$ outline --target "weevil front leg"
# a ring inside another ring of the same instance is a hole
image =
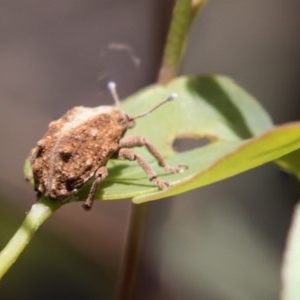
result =
[[[100,167],[95,173],[95,179],[89,191],[88,196],[82,206],[85,210],[90,210],[92,207],[97,189],[100,184],[105,178],[108,174],[107,168],[103,166],[104,167]]]
[[[162,190],[167,189],[170,185],[169,183],[157,178],[157,175],[148,163],[139,155],[132,150],[127,148],[123,148],[118,151],[117,155],[117,159],[133,161],[137,161],[139,165],[140,165],[147,175],[150,181],[155,184],[158,188]]]
[[[150,153],[155,157],[157,161],[159,166],[164,168],[167,172],[174,173],[178,173],[183,171],[188,168],[187,167],[186,165],[170,166],[167,165],[166,162],[162,156],[153,144],[150,143],[146,138],[138,136],[131,136],[123,138],[120,142],[120,148],[126,148],[141,147],[145,146]]]

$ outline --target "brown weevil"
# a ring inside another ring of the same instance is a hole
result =
[[[93,108],[79,106],[71,109],[59,119],[50,123],[48,130],[42,138],[32,150],[30,156],[30,161],[34,182],[34,188],[37,193],[37,197],[46,196],[54,200],[63,200],[75,194],[90,178],[94,179],[87,197],[82,207],[87,210],[91,209],[98,186],[104,180],[108,173],[106,166],[109,159],[117,159],[135,161],[142,167],[151,182],[162,190],[168,188],[170,184],[158,178],[156,174],[148,163],[130,148],[145,146],[150,153],[156,158],[158,165],[162,167],[168,172],[175,173],[183,171],[187,166],[181,165],[174,167],[168,166],[159,151],[145,138],[138,136],[124,137],[126,131],[135,125],[135,120],[151,112],[166,102],[177,98],[174,93],[149,111],[134,117],[130,117],[118,108],[119,100],[114,82],[110,82],[108,86],[115,101],[116,106],[101,106]]]

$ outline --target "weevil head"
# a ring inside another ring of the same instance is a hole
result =
[[[120,115],[118,117],[118,123],[127,128],[128,129],[130,129],[134,127],[135,125],[135,119],[131,117],[125,113],[120,110]]]
[[[113,107],[113,115],[117,123],[120,126],[124,128],[129,129],[133,128],[135,125],[135,119],[131,117],[127,114],[125,113],[117,107]]]
[[[135,119],[127,115],[126,115],[128,119],[128,127],[126,128],[130,129],[134,127],[135,125]]]

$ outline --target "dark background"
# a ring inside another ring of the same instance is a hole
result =
[[[1,0],[0,5],[0,123],[1,152],[0,161],[0,243],[2,248],[18,227],[35,199],[32,189],[24,180],[22,171],[24,160],[51,120],[60,117],[67,109],[77,105],[95,106],[112,103],[105,87],[107,80],[113,79],[117,82],[120,95],[124,97],[155,81],[173,1],[147,0],[99,0],[73,1]],[[296,182],[271,163],[231,179],[170,199],[151,203],[141,266],[135,299],[185,299],[224,300],[277,299],[280,287],[280,267],[285,239],[294,203],[297,199]],[[218,73],[233,77],[262,103],[277,124],[299,119],[299,62],[300,44],[298,15],[300,4],[297,0],[281,1],[267,0],[263,1],[211,0],[194,24],[181,70],[181,74]],[[68,205],[59,210],[39,231],[20,258],[0,283],[0,299],[112,299],[124,242],[130,201],[117,201],[97,202],[91,212],[85,213],[78,203]],[[130,45],[142,63],[137,67],[126,51],[108,50],[114,43]]]

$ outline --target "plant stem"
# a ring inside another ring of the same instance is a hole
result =
[[[169,31],[167,38],[161,67],[159,71],[158,79],[158,83],[166,84],[173,78],[177,75],[178,69],[183,55],[185,51],[187,38],[192,22],[196,15],[199,10],[203,7],[207,0],[176,0],[174,8],[172,18]]]
[[[33,236],[38,228],[52,215],[55,210],[62,205],[46,199],[42,199],[39,203],[34,204],[20,227],[5,247],[0,253],[0,280],[14,263],[22,252]]]
[[[158,83],[163,85],[167,83],[176,76],[178,70],[182,55],[184,53],[187,36],[192,22],[198,10],[202,7],[206,0],[176,0],[174,7],[169,32],[167,38],[161,66],[158,77]],[[116,299],[121,300],[127,300],[132,299],[140,258],[146,220],[148,207],[149,203],[137,204],[131,204],[131,212],[129,226],[127,233],[125,249],[121,269]]]
[[[127,236],[124,255],[123,260],[123,264],[121,267],[121,272],[119,280],[119,284],[116,299],[128,300],[132,299],[133,289],[135,282],[141,250],[143,234],[147,215],[148,203],[138,205],[132,204],[131,209],[129,225],[127,232]]]

